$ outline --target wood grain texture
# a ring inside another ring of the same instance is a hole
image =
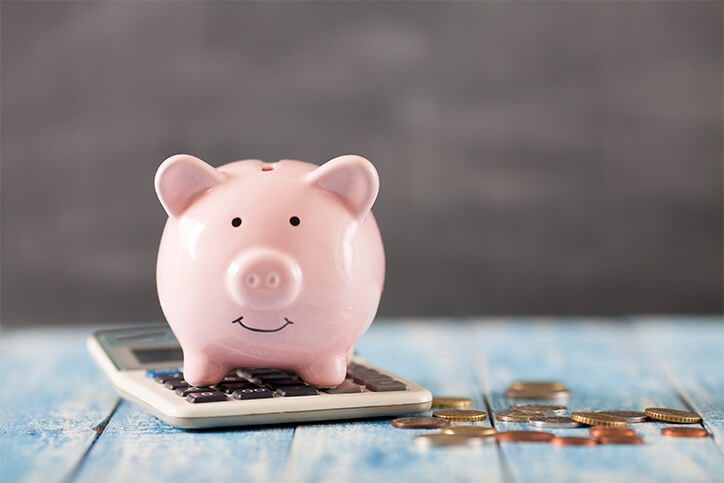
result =
[[[639,410],[652,406],[687,409],[670,384],[660,376],[653,362],[646,358],[641,341],[631,323],[606,320],[510,320],[476,324],[477,367],[494,411],[506,410],[514,401],[504,398],[503,391],[515,379],[561,380],[569,387],[573,396],[565,403],[570,410],[628,409]],[[710,438],[693,440],[666,438],[658,433],[663,423],[650,422],[629,425],[645,438],[645,444],[640,446],[557,447],[537,444],[500,444],[505,460],[516,480],[587,481],[719,481],[724,471],[724,460]],[[587,428],[549,430],[557,435],[587,435]],[[495,422],[499,429],[537,429],[521,423]]]
[[[4,331],[0,336],[0,383],[3,389],[0,393],[0,480],[10,482],[57,481],[69,476],[99,434],[93,429],[109,416],[118,398],[110,384],[96,367],[85,350],[85,337],[92,331],[88,328],[64,329],[63,328]]]
[[[714,442],[721,439],[722,410],[721,325],[697,319],[606,320],[510,319],[411,319],[376,322],[358,344],[358,351],[367,361],[420,383],[437,395],[470,396],[476,408],[502,411],[512,403],[501,395],[509,383],[516,379],[552,379],[564,381],[572,391],[568,409],[642,409],[650,405],[685,409],[688,403],[703,415],[715,438],[697,439],[664,438],[658,433],[662,423],[631,424],[646,440],[643,446],[556,447],[542,444],[490,444],[477,448],[419,450],[411,444],[412,436],[426,431],[391,428],[388,418],[359,421],[194,431],[177,430],[124,401],[117,407],[101,434],[92,429],[110,415],[118,398],[87,355],[83,342],[90,329],[5,331],[0,338],[0,376],[5,390],[0,395],[0,481],[173,481],[206,479],[256,481],[540,481],[720,481],[724,470],[724,458]],[[526,424],[494,422],[498,430],[528,428]],[[586,429],[551,430],[564,435],[586,434]]]
[[[659,369],[659,375],[667,380],[693,410],[704,417],[704,426],[715,435],[715,440],[720,450],[724,453],[724,364],[724,321],[723,317],[701,318],[680,318],[638,318],[636,324],[640,338],[646,342],[651,357]]]

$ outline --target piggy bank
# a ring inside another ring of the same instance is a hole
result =
[[[155,191],[169,217],[163,231],[157,261],[157,290],[163,312],[183,351],[185,380],[199,386],[217,383],[234,367],[268,367],[293,370],[308,383],[319,386],[335,386],[343,382],[355,342],[368,327],[376,314],[383,287],[385,266],[382,238],[371,210],[379,189],[378,173],[369,161],[356,155],[339,156],[320,166],[290,159],[268,164],[258,160],[237,161],[215,168],[191,155],[174,155],[163,162],[155,175]]]

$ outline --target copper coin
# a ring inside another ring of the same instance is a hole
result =
[[[537,431],[531,431],[521,430],[519,431],[508,431],[496,433],[495,437],[497,441],[508,442],[550,442],[555,437],[552,433]]]
[[[437,429],[450,425],[449,421],[445,419],[433,417],[406,417],[404,418],[398,418],[391,421],[392,425],[398,428],[411,429]]]
[[[554,437],[551,441],[552,445],[563,446],[593,446],[598,444],[597,440],[593,438],[585,437]]]
[[[602,444],[643,444],[643,438],[636,436],[627,436],[611,435],[609,436],[602,436],[598,438],[598,442]]]
[[[594,426],[589,428],[589,432],[593,437],[598,438],[604,436],[635,436],[636,434],[634,430],[630,428],[617,427],[607,426]]]
[[[665,436],[694,438],[699,437],[706,437],[710,435],[705,429],[697,427],[671,426],[665,427],[660,430],[661,434]]]

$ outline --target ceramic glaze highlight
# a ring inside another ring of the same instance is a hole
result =
[[[165,160],[156,172],[155,191],[169,216],[161,240],[157,263],[157,286],[161,307],[184,352],[184,376],[189,383],[200,386],[216,383],[235,367],[271,367],[294,370],[308,383],[320,386],[335,386],[343,381],[354,342],[367,330],[376,312],[384,283],[385,260],[381,237],[371,209],[378,193],[379,181],[374,165],[362,157],[351,155],[338,157],[320,166],[290,159],[268,164],[258,160],[239,161],[215,168],[190,155],[177,155]]]

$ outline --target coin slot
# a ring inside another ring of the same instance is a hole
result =
[[[271,165],[262,165],[262,169],[261,167],[262,172],[274,171],[274,167]]]

